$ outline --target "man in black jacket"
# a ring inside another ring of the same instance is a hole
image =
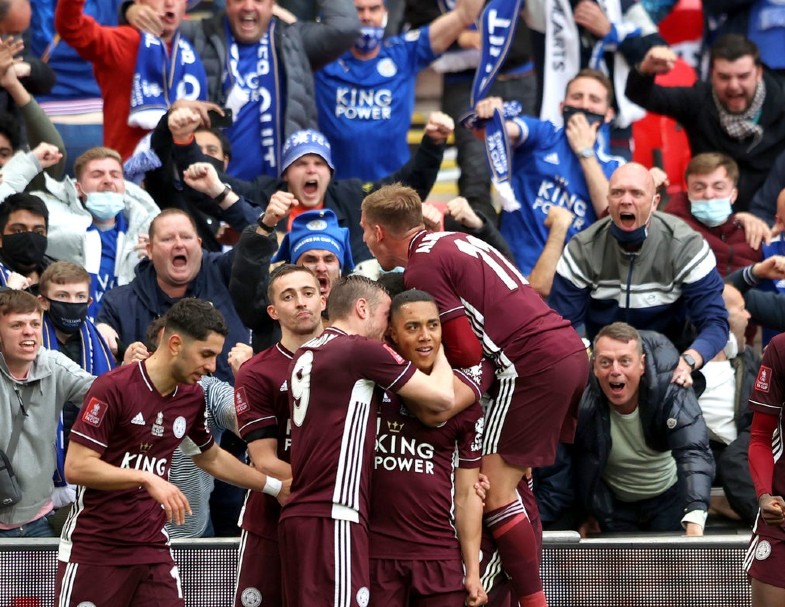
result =
[[[663,87],[655,84],[655,75],[669,73],[677,56],[669,49],[661,46],[650,49],[640,64],[629,73],[625,93],[629,99],[650,111],[672,117],[685,128],[693,156],[705,152],[722,152],[733,158],[739,165],[738,199],[735,204],[736,212],[748,210],[752,197],[761,186],[780,152],[785,149],[785,94],[777,77],[763,71],[758,47],[741,35],[729,34],[719,38],[711,49],[710,64],[710,82],[698,81],[691,87]]]
[[[680,357],[676,348],[662,335],[652,332],[639,332],[629,325],[616,322],[601,329],[594,341],[593,358],[593,379],[585,391],[580,405],[574,455],[575,474],[578,496],[587,512],[596,519],[602,531],[675,531],[684,528],[689,536],[702,536],[706,519],[714,470],[714,461],[709,445],[706,426],[693,390],[672,382],[672,375]]]

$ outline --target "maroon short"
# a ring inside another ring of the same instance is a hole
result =
[[[446,560],[442,561],[422,560],[371,559],[371,596],[374,605],[394,607],[426,607],[430,606],[455,607],[464,607],[466,594],[463,584],[463,566],[460,560]]]
[[[588,379],[588,358],[585,351],[579,351],[534,374],[527,374],[526,361],[519,361],[506,371],[498,374],[491,391],[493,401],[486,411],[485,419],[483,455],[498,454],[511,464],[523,467],[544,467],[554,463],[558,441],[571,442],[574,436],[578,405]]]
[[[95,607],[184,607],[183,592],[178,569],[174,561],[150,565],[104,566],[85,564],[69,563],[58,561],[55,604],[64,607],[77,607],[81,605],[95,605]]]
[[[367,529],[359,524],[329,518],[311,517],[293,517],[280,520],[279,531],[284,599],[287,607],[367,607],[370,600],[369,554]]]
[[[278,542],[265,538],[253,533],[243,530],[241,535],[239,549],[237,582],[236,586],[234,607],[257,607],[261,605],[268,607],[279,607],[283,604],[281,584],[281,560]]]
[[[753,533],[748,550],[745,557],[744,564],[745,570],[750,577],[766,584],[780,588],[785,588],[785,542]]]

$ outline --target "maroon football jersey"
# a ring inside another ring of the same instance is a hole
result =
[[[339,329],[329,328],[319,337],[304,344],[298,351],[292,364],[290,380],[290,410],[292,425],[291,461],[293,472],[292,494],[282,511],[281,519],[299,516],[328,517],[367,525],[368,517],[370,475],[374,450],[375,424],[371,423],[384,390],[397,391],[412,377],[416,369],[385,344],[356,335],[348,335]]]
[[[99,453],[102,460],[114,466],[149,471],[167,480],[173,452],[187,436],[204,452],[215,443],[205,423],[205,395],[200,385],[178,385],[170,395],[162,396],[154,386],[142,361],[115,369],[97,378],[86,396],[81,412],[71,430],[70,440]],[[112,491],[90,489],[80,486],[62,533],[58,557],[60,561],[101,565],[153,564],[170,561],[164,509],[142,488]]]
[[[782,456],[783,444],[783,406],[785,402],[785,334],[779,334],[771,340],[765,350],[759,371],[749,401],[749,406],[753,411],[778,417],[778,424],[772,439],[772,451],[774,455],[774,472],[772,486],[773,495],[785,496],[785,460]],[[767,525],[759,515],[755,525],[754,532],[762,536],[785,540],[785,526]]]
[[[454,521],[453,497],[454,493],[454,468],[479,468],[481,463],[483,417],[479,401],[438,427],[430,427],[423,424],[407,409],[396,395],[390,394],[379,409],[375,458],[371,489],[370,544],[370,558],[429,560],[461,559]],[[481,395],[477,384],[458,371],[456,375],[475,391],[478,401]]]
[[[290,425],[288,398],[288,370],[294,355],[278,343],[259,353],[242,365],[235,382],[235,405],[240,433],[243,439],[250,442],[263,436],[277,439],[277,457],[289,463]],[[255,491],[248,491],[238,524],[245,530],[277,542],[278,533],[277,529],[281,506],[274,497]]]
[[[450,232],[430,233],[423,231],[415,236],[410,244],[408,263],[404,273],[404,281],[407,288],[416,288],[429,292],[438,304],[442,323],[465,314],[482,345],[485,355],[500,368],[508,367],[510,362],[526,357],[528,372],[535,372],[549,366],[568,355],[585,348],[569,322],[553,311],[531,287],[514,265],[490,245],[472,236]],[[564,335],[555,338],[556,331]]]

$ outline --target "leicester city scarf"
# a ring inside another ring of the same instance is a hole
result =
[[[487,157],[494,186],[501,196],[503,210],[510,212],[520,209],[521,205],[516,199],[510,183],[511,170],[510,161],[510,145],[505,126],[505,120],[502,112],[497,107],[492,118],[485,126],[486,134],[485,140]]]
[[[80,332],[82,351],[80,365],[84,370],[96,376],[100,376],[115,367],[115,360],[106,343],[91,321],[86,319],[81,325]],[[58,424],[55,446],[57,467],[53,478],[55,486],[61,487],[66,485],[64,472],[65,452],[63,424],[63,416],[61,412]],[[42,345],[48,349],[59,351],[59,346],[54,327],[47,314],[43,315],[43,336]]]
[[[482,48],[481,57],[474,79],[470,104],[473,110],[477,102],[485,98],[497,75],[506,57],[512,43],[518,20],[518,16],[521,9],[522,0],[492,0],[484,9],[481,16],[481,38]]]
[[[241,45],[235,41],[227,22],[225,26],[228,48],[227,63],[223,87],[227,105],[234,113],[234,124],[227,132],[233,148],[244,153],[234,155],[229,168],[231,174],[250,179],[249,175],[263,174],[277,177],[280,173],[282,137],[281,112],[283,105],[277,53],[274,45],[276,20],[271,19],[267,32],[257,44]]]
[[[143,33],[140,40],[132,86],[128,125],[150,130],[156,126],[161,117],[176,99],[207,100],[207,82],[204,68],[199,57],[190,44],[177,32],[171,42],[171,52],[164,41],[152,35]]]

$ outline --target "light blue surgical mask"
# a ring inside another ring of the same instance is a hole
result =
[[[691,208],[691,212],[694,217],[703,224],[711,228],[719,226],[725,223],[732,214],[731,201],[729,197],[704,200],[694,200],[690,199]]]
[[[85,207],[97,220],[106,221],[112,219],[125,208],[124,195],[116,192],[107,191],[101,192],[91,192],[86,195]]]
[[[372,52],[380,45],[384,37],[384,27],[364,26],[361,29],[361,36],[354,42],[354,47],[359,53],[366,54]]]

